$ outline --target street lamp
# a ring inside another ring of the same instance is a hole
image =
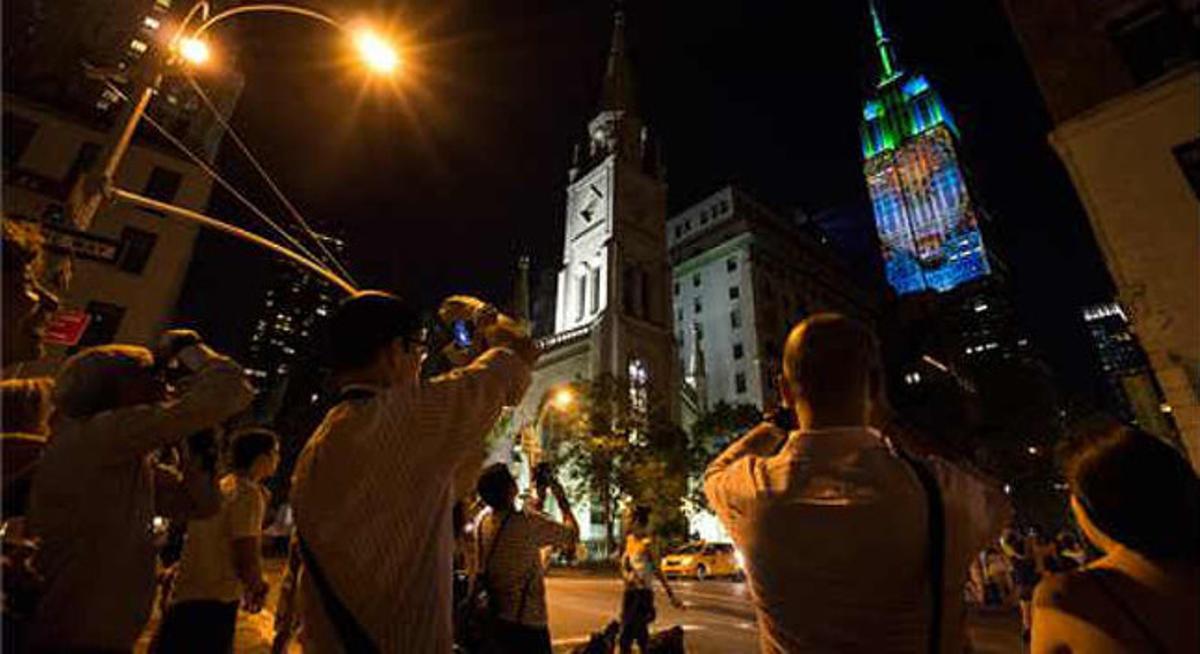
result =
[[[548,444],[544,434],[544,425],[552,410],[564,414],[571,410],[577,398],[574,389],[568,385],[563,385],[546,393],[541,404],[536,418],[533,423],[531,437],[523,437],[531,475],[534,468],[542,458],[547,449]]]
[[[206,42],[197,38],[187,37],[180,40],[178,47],[178,51],[181,57],[190,64],[195,65],[202,65],[207,62],[210,56],[210,51]]]
[[[101,165],[82,177],[68,197],[68,209],[75,225],[87,230],[105,197],[113,197],[141,206],[220,229],[235,236],[269,248],[320,274],[343,289],[353,292],[353,286],[315,262],[247,232],[200,214],[114,187],[115,175],[151,99],[169,68],[183,64],[198,66],[208,61],[212,52],[203,36],[213,26],[226,19],[245,13],[277,13],[297,15],[322,22],[354,37],[356,49],[368,69],[379,74],[390,74],[399,66],[400,58],[393,46],[375,32],[363,29],[356,32],[328,15],[308,8],[278,3],[239,5],[209,16],[210,6],[206,0],[198,0],[186,14],[164,52],[159,48],[152,48],[138,75],[133,76],[134,87],[114,125],[99,161]],[[201,22],[193,29],[190,25],[197,20]]]
[[[363,29],[355,35],[354,42],[357,50],[365,65],[374,72],[381,74],[390,74],[397,68],[400,62],[397,52],[388,42],[371,30]]]

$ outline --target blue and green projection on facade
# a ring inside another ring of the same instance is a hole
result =
[[[990,271],[975,210],[956,155],[957,127],[937,94],[923,75],[904,72],[897,68],[895,57],[873,1],[869,5],[880,62],[880,76],[875,93],[864,105],[861,132],[865,174],[882,249],[888,283],[901,295],[924,291],[946,292],[965,282],[988,275]]]

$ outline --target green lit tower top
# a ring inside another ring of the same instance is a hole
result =
[[[895,68],[895,56],[891,48],[890,41],[882,25],[874,0],[869,0],[869,7],[876,44],[881,63],[879,86],[883,86],[897,76],[897,72]]]
[[[945,292],[967,281],[988,275],[990,270],[977,222],[977,214],[956,155],[958,130],[942,101],[923,75],[901,70],[874,0],[867,0],[879,59],[879,79],[864,105],[861,132],[864,173],[870,193],[888,281],[899,295],[924,291]]]

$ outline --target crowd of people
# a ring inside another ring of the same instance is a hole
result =
[[[967,646],[963,589],[973,579],[986,603],[1014,597],[1026,606],[1034,652],[1200,652],[1200,481],[1174,446],[1129,426],[1114,425],[1080,434],[1063,453],[1073,519],[1099,557],[1087,562],[1081,544],[1006,533],[1013,511],[999,487],[960,465],[912,454],[891,437],[878,345],[869,327],[843,316],[820,313],[794,327],[785,345],[781,391],[796,428],[766,422],[750,430],[709,464],[704,493],[743,555],[763,652],[963,652]],[[544,573],[545,548],[573,552],[580,533],[567,493],[548,468],[539,468],[525,502],[507,465],[485,466],[485,438],[505,406],[515,406],[527,389],[539,351],[523,327],[483,301],[452,297],[442,309],[471,321],[479,346],[442,375],[420,375],[430,347],[416,308],[390,293],[361,292],[343,302],[332,317],[324,351],[338,396],[297,459],[289,498],[295,521],[273,649],[312,652],[551,652]],[[4,380],[4,612],[5,652],[130,652],[148,625],[159,580],[159,519],[186,525],[186,533],[151,648],[160,652],[230,652],[238,610],[260,611],[268,588],[261,553],[267,498],[263,485],[280,462],[277,435],[237,420],[254,398],[241,368],[190,331],[166,331],[153,348],[113,344],[83,349],[65,360],[53,380]],[[595,641],[623,652],[652,651],[656,580],[670,602],[682,606],[661,570],[648,508],[633,508],[618,565],[624,588],[618,623]],[[4,225],[3,366],[39,358],[41,327],[58,302],[37,283],[38,238],[6,221]]]

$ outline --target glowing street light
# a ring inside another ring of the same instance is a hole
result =
[[[178,45],[178,54],[191,65],[201,65],[207,62],[210,57],[210,51],[206,42],[197,38],[190,37],[186,37],[181,39]]]
[[[564,387],[555,392],[551,401],[555,409],[561,411],[565,411],[571,407],[575,399],[574,392],[569,388]]]
[[[395,71],[400,63],[400,58],[395,48],[376,33],[365,28],[354,36],[354,43],[360,57],[366,66],[374,72],[382,74],[389,74]]]

